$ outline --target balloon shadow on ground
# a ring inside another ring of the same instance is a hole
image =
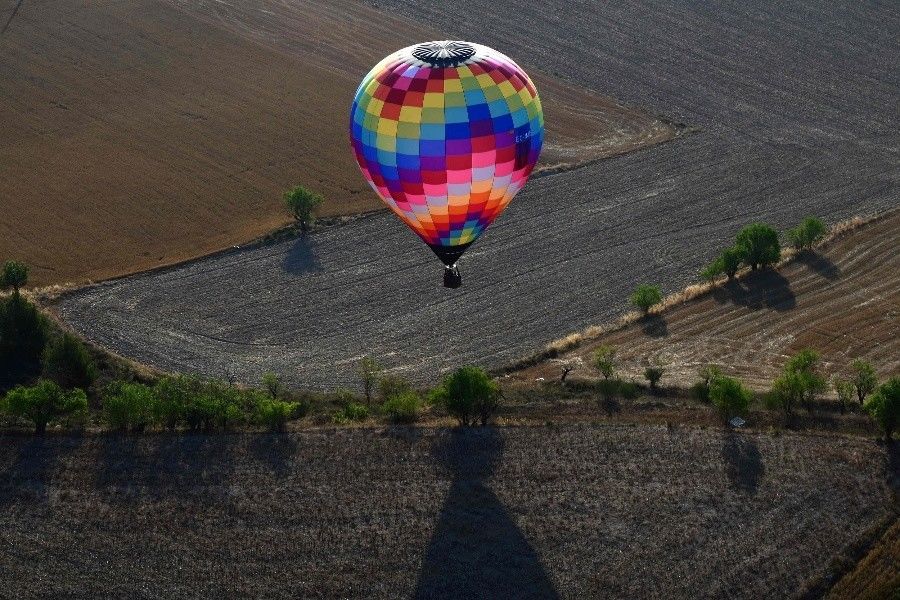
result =
[[[323,269],[319,261],[316,243],[311,236],[302,233],[296,240],[284,257],[282,264],[282,269],[286,272],[297,275],[321,272]]]
[[[760,452],[754,439],[748,436],[740,435],[729,429],[725,436],[722,451],[722,456],[726,469],[726,474],[732,485],[738,490],[751,495],[756,494],[760,482],[765,471]]]
[[[502,456],[504,442],[500,434],[491,427],[455,431],[440,437],[433,450],[434,455],[450,473],[452,482],[448,496],[442,508],[436,528],[425,555],[414,595],[416,599],[449,598],[559,598],[538,556],[494,493],[487,487],[486,482]]]
[[[773,269],[765,269],[751,274],[741,279],[730,280],[713,291],[713,298],[719,303],[731,303],[754,310],[768,308],[781,312],[791,310],[796,307],[796,297],[791,289],[789,280]]]
[[[645,335],[655,338],[667,337],[669,334],[666,321],[662,315],[656,314],[652,315],[646,315],[640,320],[642,329]]]
[[[43,435],[39,436],[0,436],[0,443],[4,446],[2,454],[11,453],[16,454],[0,477],[0,506],[7,506],[20,502],[32,504],[46,502],[51,483],[60,458],[75,451],[83,442],[82,435],[68,435],[62,436]]]
[[[796,261],[804,265],[810,270],[815,272],[829,281],[833,281],[839,279],[841,275],[841,270],[836,264],[827,257],[812,251],[803,251],[796,257]]]

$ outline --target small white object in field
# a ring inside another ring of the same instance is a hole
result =
[[[539,377],[534,380],[536,381],[543,381],[546,379],[543,377]]]
[[[746,421],[742,418],[738,416],[734,416],[729,422],[732,427],[738,428],[743,427],[746,423]]]

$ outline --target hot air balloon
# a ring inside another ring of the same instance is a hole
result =
[[[350,122],[351,145],[363,174],[382,201],[432,249],[445,266],[444,286],[457,288],[462,283],[456,261],[499,215],[525,183],[539,157],[544,135],[542,107],[535,87],[525,72],[507,56],[486,46],[460,41],[435,41],[406,47],[381,60],[362,80],[352,104]]]

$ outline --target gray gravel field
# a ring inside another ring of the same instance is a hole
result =
[[[379,0],[379,6],[444,29],[448,37],[484,41],[516,58],[584,86],[700,129],[671,142],[564,173],[535,179],[461,262],[465,286],[456,292],[440,288],[440,264],[412,233],[389,214],[375,215],[301,239],[216,256],[167,271],[141,275],[91,287],[65,297],[56,307],[63,318],[87,337],[122,354],[162,368],[256,381],[265,370],[278,371],[291,384],[323,388],[352,384],[357,359],[371,351],[390,367],[420,381],[432,380],[441,371],[470,361],[497,367],[571,331],[617,316],[637,282],[659,283],[669,292],[694,280],[697,272],[742,225],[759,218],[784,229],[810,213],[830,221],[898,206],[900,173],[900,68],[900,5],[894,2],[689,2],[531,2],[460,0],[451,4]]]

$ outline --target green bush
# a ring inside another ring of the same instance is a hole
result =
[[[299,224],[303,231],[307,231],[314,222],[315,218],[315,212],[325,199],[322,196],[302,186],[296,186],[284,194],[285,205]]]
[[[54,382],[47,380],[41,380],[31,387],[19,386],[10,391],[6,396],[4,403],[4,409],[8,414],[31,421],[34,425],[36,434],[43,434],[48,424],[65,417],[87,413],[87,398],[85,392],[79,389],[66,391]]]
[[[900,422],[900,377],[892,377],[873,392],[865,403],[865,408],[883,431],[886,441],[891,442],[893,433]]]
[[[837,377],[833,378],[833,386],[839,401],[841,414],[842,413],[846,412],[848,405],[852,400],[855,393],[855,387],[851,381]]]
[[[738,246],[733,246],[724,250],[711,264],[701,271],[701,276],[705,279],[712,280],[724,273],[729,279],[733,279],[740,267],[744,259],[745,255],[744,249]]]
[[[153,388],[140,383],[116,382],[108,386],[103,397],[103,413],[105,422],[113,429],[124,431],[129,430],[137,432],[142,431],[154,421],[156,412],[156,398]]]
[[[851,366],[853,373],[851,380],[856,390],[859,403],[862,406],[867,395],[871,393],[877,386],[877,375],[875,369],[869,362],[859,359],[853,361]]]
[[[653,285],[641,284],[635,290],[630,297],[630,301],[632,305],[641,310],[644,314],[648,313],[651,307],[661,302],[663,298],[662,293],[659,286]]]
[[[154,406],[154,420],[161,426],[170,430],[174,429],[185,420],[186,410],[191,401],[201,390],[202,384],[197,378],[183,375],[160,378],[154,386],[154,395],[156,399]]]
[[[817,218],[813,217],[808,217],[796,227],[787,231],[787,236],[792,245],[798,250],[810,249],[820,240],[823,238],[827,231],[825,224]]]
[[[369,416],[369,410],[365,405],[356,403],[350,403],[342,410],[349,421],[361,421],[366,420]]]
[[[29,270],[28,266],[23,263],[16,261],[6,261],[0,274],[0,288],[5,290],[11,288],[14,290],[14,296],[18,296],[20,288],[24,287],[27,283]]]
[[[745,412],[752,398],[752,393],[738,379],[720,375],[713,378],[709,384],[709,397],[713,404],[719,409],[726,420],[733,416],[741,414]]]
[[[285,430],[287,422],[297,417],[300,408],[300,404],[296,402],[289,402],[265,397],[263,394],[254,395],[255,400],[254,421],[258,424],[263,425],[272,431],[280,432]]]
[[[443,406],[449,414],[457,418],[461,426],[475,425],[480,419],[481,425],[486,425],[491,417],[499,406],[500,388],[483,369],[471,365],[458,369],[444,378],[440,386],[433,390],[431,397],[433,403]]]
[[[788,419],[793,415],[793,411],[799,403],[803,403],[809,411],[812,411],[813,403],[816,395],[824,391],[827,386],[826,380],[818,372],[819,353],[809,349],[804,349],[786,362],[781,376],[774,381],[772,390],[766,397],[771,408],[780,408]]]
[[[281,393],[282,386],[280,378],[275,372],[267,372],[263,374],[261,382],[263,387],[272,399],[278,398]]]
[[[41,373],[41,359],[47,340],[47,322],[34,305],[21,296],[14,295],[5,299],[0,299],[0,388],[30,381]]]
[[[742,260],[751,266],[753,270],[777,263],[780,259],[780,245],[777,232],[771,227],[762,223],[754,223],[743,227],[736,237],[736,245],[743,253]]]
[[[691,390],[694,397],[703,402],[708,402],[710,399],[709,393],[711,380],[722,375],[721,371],[717,365],[706,365],[700,369],[698,373],[701,380],[692,386]]]
[[[613,376],[616,367],[615,358],[616,349],[611,346],[605,345],[600,345],[594,353],[594,366],[606,380]]]
[[[45,348],[42,356],[43,372],[43,377],[54,381],[65,389],[81,388],[88,389],[96,378],[97,372],[93,360],[82,342],[72,334],[64,333],[63,335],[49,342]]]
[[[383,404],[382,410],[390,422],[401,424],[407,424],[415,422],[418,419],[421,408],[421,401],[418,394],[410,390],[393,395],[393,396]]]
[[[662,378],[664,374],[664,368],[660,366],[652,366],[645,369],[644,376],[650,384],[650,389],[654,391],[657,390],[658,383]]]
[[[359,366],[358,371],[363,387],[363,393],[367,404],[371,404],[374,391],[381,371],[381,367],[375,358],[371,356],[366,356],[361,359]]]
[[[405,378],[401,376],[393,374],[386,374],[380,377],[378,384],[380,401],[383,403],[398,395],[405,394],[411,391],[412,387],[409,381]]]

